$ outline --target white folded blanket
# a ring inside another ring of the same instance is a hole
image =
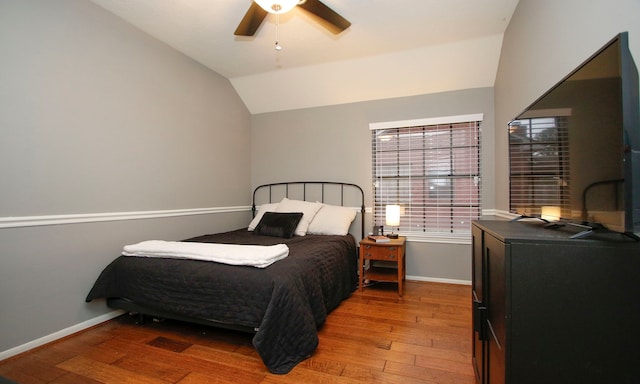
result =
[[[259,268],[264,268],[279,260],[288,256],[289,252],[288,246],[284,244],[278,244],[269,246],[253,245],[245,245],[210,243],[184,242],[154,240],[150,240],[134,244],[125,246],[122,255],[128,256],[170,258],[203,260],[235,265],[240,265],[253,266]]]

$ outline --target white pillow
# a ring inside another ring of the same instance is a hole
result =
[[[276,208],[276,212],[302,212],[303,216],[295,230],[295,235],[300,236],[306,235],[309,225],[322,206],[322,203],[318,202],[310,202],[298,200],[291,200],[287,198],[283,198]]]
[[[277,207],[279,203],[271,203],[267,204],[264,204],[258,207],[258,210],[255,216],[248,226],[248,231],[253,231],[261,219],[265,212],[275,212],[276,208]]]
[[[346,207],[323,204],[322,208],[318,212],[310,224],[307,233],[311,234],[326,235],[346,235],[348,232],[351,224],[356,217],[357,213],[354,209]]]

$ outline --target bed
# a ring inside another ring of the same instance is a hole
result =
[[[359,228],[359,235],[364,236],[364,193],[356,184],[312,181],[265,184],[253,190],[253,219],[248,227],[223,233],[202,235],[177,242],[179,246],[217,247],[231,244],[267,247],[286,245],[289,255],[265,267],[169,257],[133,257],[124,252],[103,270],[86,298],[87,302],[97,299],[105,299],[109,307],[145,315],[192,322],[254,333],[252,342],[270,373],[286,374],[297,364],[311,355],[318,345],[317,331],[332,311],[357,288],[357,249],[351,227]],[[282,233],[282,220],[286,221],[286,230]],[[355,220],[359,209],[360,220]],[[358,206],[351,205],[356,199]]]

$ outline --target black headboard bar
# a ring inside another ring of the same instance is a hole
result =
[[[259,190],[268,189],[269,199],[269,203],[272,203],[272,188],[279,186],[285,186],[285,196],[289,198],[289,186],[298,185],[302,185],[303,191],[303,200],[306,200],[306,185],[321,185],[321,202],[325,203],[325,186],[330,185],[335,185],[340,186],[340,205],[344,207],[345,191],[345,187],[351,188],[359,192],[360,198],[360,219],[361,238],[364,238],[365,234],[365,214],[364,193],[361,187],[355,184],[350,183],[323,181],[296,181],[294,182],[284,182],[265,184],[256,187],[253,192],[252,205],[252,217],[255,217],[256,211],[256,195]]]

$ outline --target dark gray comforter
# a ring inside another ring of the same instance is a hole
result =
[[[87,301],[99,298],[122,298],[146,307],[191,318],[255,328],[253,344],[269,370],[274,373],[287,373],[298,363],[311,355],[318,345],[317,329],[325,322],[328,313],[355,290],[357,282],[356,247],[353,236],[330,236],[310,235],[288,239],[256,235],[243,229],[221,234],[199,236],[185,241],[269,245],[286,242],[290,250],[289,256],[264,269],[229,265],[203,261],[120,256],[103,270],[87,297]]]

